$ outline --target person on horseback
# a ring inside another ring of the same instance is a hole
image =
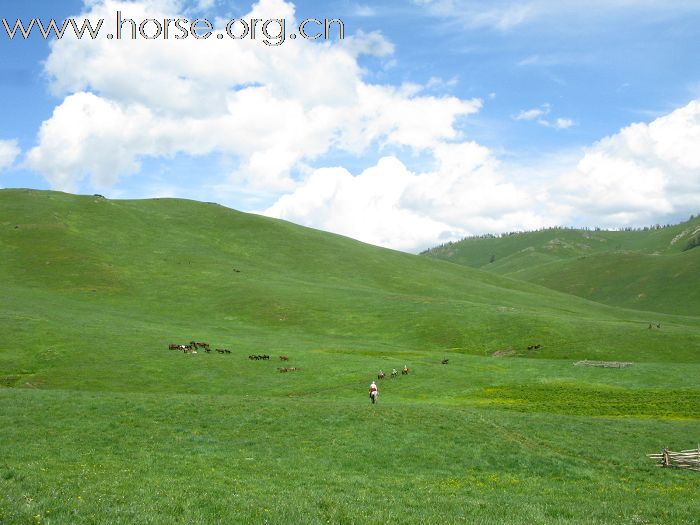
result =
[[[370,386],[369,393],[369,394],[372,404],[375,404],[378,396],[378,391],[376,383],[373,380]]]

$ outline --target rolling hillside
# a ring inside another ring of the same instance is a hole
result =
[[[163,523],[581,523],[687,523],[697,515],[696,477],[655,467],[643,454],[663,447],[695,447],[700,425],[700,317],[643,312],[600,304],[496,273],[374,247],[350,239],[206,203],[171,199],[124,201],[31,190],[0,190],[0,375],[0,523]],[[380,404],[369,405],[365,390],[378,371],[405,366],[411,374],[380,382]],[[168,344],[204,341],[231,354],[168,351]],[[582,359],[633,362],[632,367],[612,369],[572,365]],[[270,361],[249,360],[250,354],[270,354]]]
[[[683,315],[698,315],[700,311],[700,289],[695,284],[700,267],[700,249],[686,249],[700,234],[700,216],[678,225],[643,231],[596,231],[565,229],[552,229],[488,238],[472,238],[435,248],[423,253],[428,256],[514,278],[539,284],[557,290],[607,304],[649,311],[672,313]]]
[[[0,273],[7,299],[1,309],[6,330],[23,331],[21,347],[1,356],[0,369],[9,374],[27,368],[43,382],[66,381],[65,374],[36,365],[32,348],[52,345],[70,346],[74,340],[99,349],[90,359],[109,361],[135,345],[159,348],[166,342],[214,335],[251,351],[307,341],[315,345],[404,348],[453,349],[483,356],[504,347],[522,348],[533,341],[550,343],[538,356],[565,358],[605,356],[610,349],[598,340],[623,334],[631,347],[646,346],[654,359],[668,351],[670,331],[650,346],[643,331],[649,316],[613,310],[530,284],[466,268],[365,245],[349,239],[266,218],[236,212],[217,205],[178,200],[120,201],[35,191],[7,190],[0,193],[0,247],[5,255]],[[667,358],[678,361],[691,356],[675,351]],[[138,375],[129,375],[114,381],[137,381]],[[615,343],[618,358],[622,349]]]

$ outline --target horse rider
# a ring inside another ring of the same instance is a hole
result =
[[[370,386],[369,393],[369,394],[372,404],[376,403],[376,402],[378,395],[378,391],[376,383],[373,380]]]

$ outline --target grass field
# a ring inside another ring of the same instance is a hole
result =
[[[698,523],[700,474],[656,468],[644,455],[663,448],[688,449],[700,439],[700,316],[642,311],[605,305],[480,270],[369,246],[349,239],[209,204],[178,200],[124,201],[27,190],[0,190],[0,330],[6,335],[0,343],[0,524],[139,523],[585,523]],[[370,405],[366,390],[378,371],[409,366],[411,374],[381,381],[379,404]],[[183,354],[166,347],[195,340],[231,350],[232,354]],[[577,359],[634,361],[631,368],[609,369],[572,366]],[[270,354],[271,361],[250,361],[248,354]],[[297,372],[278,373],[278,366],[297,366]],[[662,328],[647,329],[652,320]]]

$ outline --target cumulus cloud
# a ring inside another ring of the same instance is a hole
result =
[[[12,166],[15,160],[19,155],[21,151],[16,140],[0,140],[0,171],[8,168]]]
[[[573,224],[615,227],[653,223],[664,217],[689,215],[700,210],[700,109],[700,100],[692,103],[650,123],[634,124],[592,146],[569,168],[558,166],[535,181],[528,180],[532,170],[516,174],[502,165],[489,149],[472,142],[444,143],[434,146],[434,169],[420,173],[412,172],[398,158],[388,157],[355,176],[342,168],[316,171],[293,192],[281,198],[264,213],[310,226],[351,236],[367,242],[408,251],[413,251],[470,234],[535,229],[547,226]]]
[[[474,143],[439,144],[434,150],[435,161],[433,170],[420,173],[411,172],[396,156],[384,157],[375,165],[354,176],[343,168],[317,170],[294,192],[284,196],[264,213],[269,215],[317,228],[355,237],[366,242],[408,251],[414,251],[477,232],[497,232],[555,224],[559,218],[555,209],[549,209],[546,194],[537,195],[524,190],[507,181],[499,170],[499,164],[488,149]],[[543,206],[534,213],[531,200],[535,199]]]
[[[664,216],[696,213],[700,207],[700,101],[696,100],[650,123],[636,123],[625,128],[618,133],[600,141],[587,150],[575,168],[562,176],[555,189],[561,199],[575,208],[577,214],[589,223],[617,226],[628,224],[638,225],[653,222]]]
[[[123,176],[137,173],[141,159],[147,156],[169,156],[181,153],[196,155],[219,153],[238,157],[240,169],[231,175],[229,183],[275,194],[296,186],[291,174],[295,167],[332,150],[360,153],[369,147],[397,146],[420,150],[457,137],[456,118],[479,111],[481,101],[421,95],[414,86],[375,85],[365,82],[357,59],[362,53],[383,56],[393,53],[393,45],[376,31],[339,42],[316,43],[297,39],[272,48],[257,40],[236,40],[212,38],[205,40],[89,40],[65,39],[53,42],[45,67],[53,93],[66,97],[40,129],[38,145],[28,154],[28,165],[45,175],[54,188],[73,190],[87,177],[94,186],[109,186]],[[89,12],[80,16],[111,20],[118,9],[131,19],[174,18],[187,7],[178,0],[145,0],[138,2],[96,0],[89,3]],[[283,18],[292,26],[295,16],[293,4],[281,0],[259,0],[243,18]]]

